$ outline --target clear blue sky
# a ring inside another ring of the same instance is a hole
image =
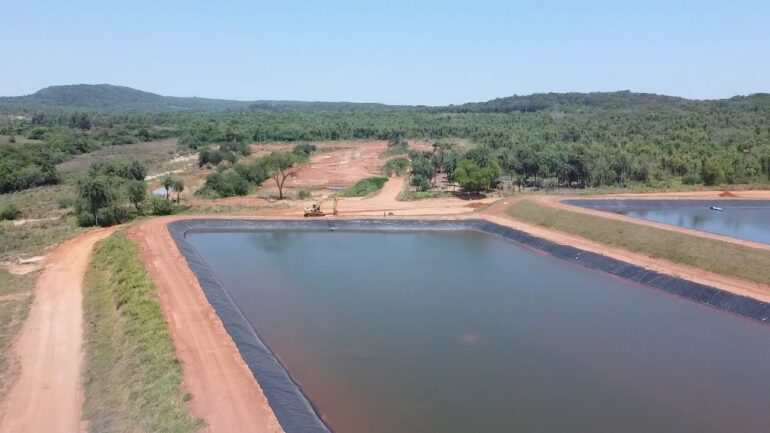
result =
[[[167,95],[242,99],[339,100],[431,105],[485,100],[497,97],[538,92],[633,90],[696,98],[720,98],[740,94],[770,92],[770,1],[546,1],[405,1],[399,0],[225,1],[60,1],[5,1],[2,7],[0,81],[0,95],[22,95],[52,84],[99,83],[119,84]]]

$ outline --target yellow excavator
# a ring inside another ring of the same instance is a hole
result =
[[[317,203],[313,203],[310,208],[306,207],[304,210],[304,217],[322,217],[326,215],[326,213],[322,211],[322,206],[326,199],[324,199]],[[338,215],[337,207],[339,199],[338,197],[333,197],[333,214],[334,216]]]

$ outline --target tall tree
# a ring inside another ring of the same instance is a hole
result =
[[[145,200],[147,192],[147,187],[146,182],[139,180],[133,180],[129,181],[127,189],[128,193],[128,198],[133,205],[139,213],[141,203]]]
[[[464,159],[459,162],[454,175],[455,178],[462,188],[470,192],[478,193],[480,190],[488,189],[496,178],[497,172],[491,167],[480,167],[473,159]]]
[[[87,175],[81,179],[78,186],[78,191],[79,197],[87,203],[97,225],[99,224],[98,217],[98,210],[110,204],[114,198],[114,192],[109,178],[102,175],[92,177]]]
[[[265,165],[269,173],[269,177],[274,179],[279,190],[279,199],[283,199],[283,188],[286,180],[290,177],[295,176],[300,167],[300,164],[307,162],[308,159],[306,155],[289,152],[273,152],[265,158]]]
[[[170,193],[170,192],[173,188],[173,185],[175,181],[173,177],[169,175],[168,175],[163,178],[162,185],[165,190],[165,197],[168,201]]]

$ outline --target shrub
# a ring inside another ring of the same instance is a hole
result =
[[[298,195],[300,199],[307,199],[311,197],[311,195],[310,191],[302,189],[302,190],[299,191]]]
[[[381,189],[388,179],[384,177],[370,177],[361,180],[351,187],[346,190],[342,195],[346,197],[351,197],[366,196],[375,193]]]
[[[35,140],[43,140],[46,136],[48,132],[49,131],[45,128],[41,127],[37,127],[28,132],[27,137],[28,139]]]
[[[248,165],[238,164],[233,167],[235,171],[249,182],[258,186],[268,179],[269,172],[269,168],[261,158]]]
[[[90,212],[86,211],[80,211],[77,216],[77,222],[80,227],[90,227],[95,225],[94,216]]]
[[[247,156],[251,154],[251,149],[246,143],[235,141],[227,142],[221,145],[220,146],[219,150],[223,152],[227,152],[238,153],[244,156]]]
[[[64,209],[72,207],[75,205],[75,201],[76,200],[71,197],[62,197],[57,200],[57,204],[59,208],[60,209]]]
[[[197,137],[189,133],[184,133],[178,140],[179,145],[191,149],[195,150],[203,146],[203,142]]]
[[[21,216],[21,212],[14,203],[9,203],[3,207],[0,211],[0,220],[15,220]]]
[[[170,215],[174,213],[176,209],[175,205],[169,200],[160,197],[154,196],[151,200],[151,211],[153,215],[161,216],[164,215]]]
[[[399,135],[390,139],[388,143],[388,149],[383,153],[387,156],[393,156],[405,154],[408,152],[408,142]]]
[[[293,153],[298,154],[303,154],[307,156],[308,156],[316,152],[317,148],[315,145],[306,143],[302,143],[302,144],[295,145],[293,149]]]
[[[421,174],[413,174],[411,178],[411,186],[417,187],[417,190],[422,192],[430,190],[432,187],[431,180]]]
[[[223,161],[228,161],[231,163],[235,163],[238,157],[232,151],[219,149],[220,150],[214,150],[210,148],[206,147],[200,150],[199,155],[199,159],[198,163],[199,167],[203,167],[203,166],[208,164],[216,166]]]
[[[397,176],[401,176],[406,173],[410,166],[410,161],[405,158],[396,158],[390,160],[386,162],[382,169],[383,176],[391,176],[393,173]]]
[[[688,173],[683,176],[682,177],[682,183],[686,185],[693,185],[702,183],[702,179],[701,178],[698,174],[692,173]]]
[[[219,173],[213,173],[208,176],[204,189],[210,191],[214,192],[221,197],[241,196],[248,194],[250,184],[248,180],[242,176],[239,172],[234,169],[229,169]]]
[[[104,227],[120,224],[127,221],[131,218],[131,214],[129,210],[122,206],[114,205],[110,205],[110,206],[99,209],[97,213],[99,226]]]

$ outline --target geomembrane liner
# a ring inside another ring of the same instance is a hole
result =
[[[621,277],[627,280],[675,294],[699,303],[747,317],[762,322],[767,322],[770,317],[770,304],[646,269],[608,257],[551,242],[514,229],[483,220],[326,220],[241,220],[219,219],[191,219],[168,223],[169,231],[199,282],[208,300],[224,325],[266,396],[281,425],[286,433],[327,433],[332,430],[323,423],[311,403],[278,360],[260,338],[215,274],[186,239],[186,233],[197,231],[316,230],[423,231],[432,230],[474,230],[502,237],[519,244],[580,265]]]

